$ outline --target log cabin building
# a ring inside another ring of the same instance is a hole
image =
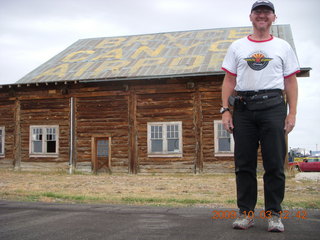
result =
[[[221,69],[222,60],[231,42],[251,33],[251,27],[228,28],[102,38],[81,39],[15,83],[0,86],[0,167],[27,170],[50,170],[63,169],[68,171],[142,173],[208,173],[220,171],[233,171],[233,138],[222,128],[220,111],[220,92],[224,73]],[[294,47],[289,25],[277,25],[272,28],[273,35],[285,39]],[[307,77],[310,69],[304,67],[299,75]]]

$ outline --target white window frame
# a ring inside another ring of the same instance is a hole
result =
[[[5,127],[1,126],[0,127],[1,132],[2,130],[2,135],[0,136],[1,140],[1,147],[2,151],[0,153],[0,157],[4,157],[5,155]]]
[[[214,150],[215,156],[234,156],[234,141],[233,136],[234,135],[230,134],[230,151],[219,151],[219,124],[221,127],[222,123],[222,120],[214,120]],[[225,129],[224,131],[226,131]]]
[[[147,123],[147,129],[148,135],[147,133],[148,138],[147,143],[148,141],[148,157],[182,157],[183,155],[183,151],[182,146],[183,148],[182,129],[182,123],[183,122],[180,121],[176,122],[151,122]],[[177,152],[169,152],[168,149],[167,127],[169,125],[178,125],[179,129],[178,135],[179,143],[179,151]],[[151,128],[153,126],[162,126],[162,133],[163,147],[163,151],[161,152],[152,152],[152,147]]]
[[[29,150],[29,156],[32,157],[58,157],[59,153],[59,126],[57,125],[32,125],[31,127],[30,125]],[[56,148],[54,153],[48,153],[47,150],[47,146],[46,141],[47,133],[46,129],[49,128],[55,128]],[[34,152],[33,149],[33,129],[38,129],[42,129],[42,152]]]

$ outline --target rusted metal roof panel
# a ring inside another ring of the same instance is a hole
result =
[[[235,28],[226,28],[176,32],[114,37],[86,39],[79,40],[63,51],[22,78],[17,83],[55,82],[62,81],[83,80],[87,81],[94,80],[145,78],[149,78],[173,76],[203,75],[208,74],[221,73],[221,67],[223,59],[230,44],[234,41],[250,34],[253,27],[237,27]],[[290,25],[276,25],[272,27],[272,34],[277,37],[283,38],[287,41],[294,47]]]

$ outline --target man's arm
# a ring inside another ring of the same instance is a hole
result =
[[[231,75],[230,73],[226,72],[226,74],[223,81],[222,88],[222,106],[226,108],[230,105],[228,103],[229,95],[230,97],[233,93],[236,83],[236,76]],[[225,129],[231,134],[234,127],[233,125],[231,113],[228,111],[227,111],[222,114],[222,122],[224,126]]]
[[[285,120],[285,128],[286,134],[290,133],[293,129],[295,125],[296,119],[297,108],[298,94],[298,87],[296,75],[294,74],[284,80],[285,90],[287,102],[289,105],[289,112]]]

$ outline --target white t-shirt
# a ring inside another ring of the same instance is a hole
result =
[[[281,39],[272,36],[269,40],[263,41],[253,41],[249,36],[235,41],[231,44],[223,61],[222,68],[224,71],[228,72],[236,77],[236,85],[235,90],[240,91],[254,91],[268,89],[284,89],[284,78],[288,77],[299,72],[300,70],[299,64],[295,54],[289,43]]]

